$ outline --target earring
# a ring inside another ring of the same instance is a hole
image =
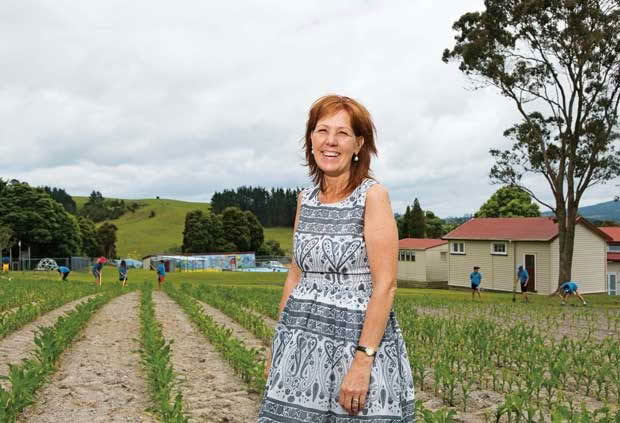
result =
[[[312,150],[311,149],[311,154],[314,155],[314,151]]]
[[[353,162],[354,160],[354,162],[358,162],[359,160],[359,158],[357,154],[354,154]]]

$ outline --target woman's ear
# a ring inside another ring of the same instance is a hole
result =
[[[359,154],[359,152],[361,149],[364,143],[364,137],[361,136],[356,138],[357,150],[356,154]]]

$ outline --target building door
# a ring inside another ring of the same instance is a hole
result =
[[[524,258],[525,266],[529,276],[529,281],[527,287],[527,292],[536,292],[536,256],[533,254],[525,254]]]
[[[608,295],[618,295],[617,280],[617,275],[614,273],[608,273]]]

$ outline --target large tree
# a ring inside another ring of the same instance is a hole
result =
[[[417,198],[415,198],[413,207],[411,211],[411,217],[409,229],[412,238],[426,238],[426,223],[424,211],[423,211]]]
[[[100,248],[102,248],[104,256],[112,259],[117,258],[116,248],[116,244],[117,238],[116,233],[118,228],[113,224],[108,222],[104,222],[97,230],[97,238]]]
[[[513,103],[522,120],[504,133],[512,142],[512,148],[504,150],[490,150],[496,161],[489,174],[494,182],[518,186],[555,213],[559,227],[560,258],[559,283],[571,279],[571,273],[575,228],[579,204],[588,187],[614,179],[620,173],[620,157],[616,151],[618,107],[620,100],[620,3],[616,0],[485,0],[485,11],[464,14],[452,27],[457,33],[454,48],[444,50],[443,61],[459,61],[460,70],[481,86],[493,86]],[[546,195],[534,190],[536,178],[525,178],[534,174],[545,180],[555,201],[545,201]]]
[[[539,205],[533,202],[529,194],[518,187],[514,186],[506,186],[497,190],[481,207],[479,211],[475,213],[474,217],[536,217],[540,216]]]
[[[14,240],[20,240],[24,248],[31,247],[32,257],[68,257],[79,253],[81,246],[80,232],[76,218],[67,212],[62,205],[55,201],[41,189],[31,187],[26,183],[13,180],[8,183],[0,182],[0,223],[10,227],[14,234]]]

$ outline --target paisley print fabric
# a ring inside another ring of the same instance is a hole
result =
[[[376,182],[368,178],[343,201],[331,204],[320,204],[318,187],[303,190],[298,228],[294,236],[294,258],[302,273],[302,278],[290,296],[280,318],[272,346],[272,364],[258,421],[262,423],[280,422],[299,423],[348,422],[363,422],[402,423],[415,421],[413,381],[404,342],[395,316],[392,311],[372,368],[366,408],[356,416],[350,416],[338,403],[340,385],[353,359],[364,321],[365,313],[372,290],[372,281],[364,239],[364,210],[367,190]]]

